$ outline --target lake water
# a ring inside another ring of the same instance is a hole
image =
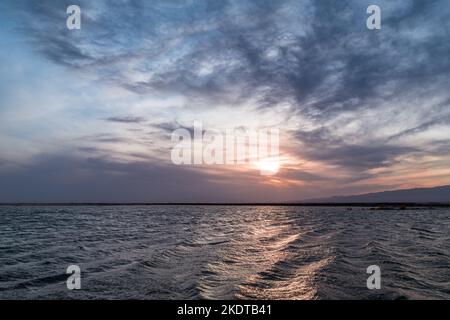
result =
[[[0,206],[0,299],[423,299],[450,299],[450,209],[393,210],[373,210],[369,208],[278,206],[36,206],[26,207]],[[66,270],[69,265],[78,265],[81,269],[81,290],[68,290],[66,286]],[[369,290],[366,285],[367,269],[371,265],[378,265],[381,270],[381,290]]]

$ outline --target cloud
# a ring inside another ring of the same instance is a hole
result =
[[[402,155],[406,155],[419,152],[418,148],[398,146],[380,142],[362,145],[346,143],[344,139],[334,136],[332,132],[323,128],[310,131],[299,131],[295,132],[295,136],[304,144],[299,147],[299,153],[306,159],[323,162],[352,170],[357,173],[364,175],[367,170],[382,167],[388,167],[393,164],[395,158]]]
[[[385,1],[379,1],[385,17],[382,32],[371,32],[365,29],[366,4],[354,1],[342,2],[279,1],[272,3],[257,1],[224,1],[219,4],[213,1],[186,2],[179,10],[156,3],[111,1],[97,4],[82,1],[80,5],[85,11],[86,20],[80,34],[68,32],[59,21],[63,15],[56,9],[64,6],[51,0],[27,6],[28,14],[34,15],[33,24],[28,27],[29,36],[48,58],[55,62],[97,73],[139,94],[149,94],[156,91],[182,93],[190,97],[201,96],[209,101],[239,103],[257,95],[261,107],[269,107],[282,101],[290,101],[296,105],[296,111],[316,120],[328,119],[343,111],[353,111],[363,108],[376,108],[381,99],[388,99],[394,95],[409,95],[411,90],[425,82],[447,75],[450,69],[450,47],[445,30],[440,21],[449,26],[445,19],[450,13],[449,5],[444,1],[430,1],[425,4],[414,1],[389,9],[393,6]],[[386,81],[390,82],[390,87],[385,89]]]
[[[105,120],[109,122],[126,123],[141,123],[145,121],[146,120],[142,117],[125,116],[121,117],[115,116],[117,117],[110,117],[106,119]]]
[[[340,181],[350,184],[342,189],[351,190],[352,184],[380,177],[376,169],[402,165],[414,167],[417,159],[425,154],[431,157],[444,158],[449,151],[444,132],[450,129],[450,43],[447,38],[450,27],[450,5],[446,0],[423,1],[376,1],[382,10],[382,30],[369,32],[366,27],[368,1],[303,1],[293,0],[271,1],[206,0],[192,1],[79,1],[82,11],[82,29],[74,32],[66,29],[65,24],[67,1],[13,1],[1,11],[15,21],[26,43],[42,57],[53,63],[90,80],[93,88],[102,85],[125,89],[134,99],[118,97],[111,108],[103,107],[100,118],[113,125],[119,123],[139,126],[145,124],[159,132],[149,135],[129,129],[126,135],[119,131],[90,140],[94,145],[76,147],[98,151],[104,143],[126,143],[133,140],[148,139],[166,152],[167,134],[179,128],[192,129],[185,125],[195,119],[210,119],[214,116],[222,121],[267,125],[264,119],[276,119],[286,135],[282,148],[298,158],[333,167],[339,173],[348,173]],[[296,168],[282,173],[288,179],[310,182],[336,181],[337,177]],[[166,110],[148,107],[178,96],[181,107]],[[242,116],[227,117],[224,108],[252,111]],[[169,168],[159,168],[164,174],[171,175]],[[133,116],[111,116],[115,114],[133,114]]]
[[[211,174],[210,170],[215,170],[207,167],[177,166],[168,163],[145,160],[124,163],[112,160],[105,157],[92,157],[86,158],[56,155],[47,155],[34,159],[32,164],[11,170],[0,171],[0,202],[135,202],[222,202],[233,201],[237,202],[256,201],[286,201],[298,198],[300,190],[305,198],[317,194],[319,190],[313,190],[293,188],[275,188],[265,184],[263,179],[257,170],[224,175]],[[252,183],[252,188],[248,188],[248,183]]]

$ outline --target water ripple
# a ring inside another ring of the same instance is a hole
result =
[[[42,207],[13,207],[1,206],[0,214],[0,299],[261,299],[450,299],[450,212],[446,209],[428,210],[375,211],[363,208],[352,209],[325,207],[178,206]],[[80,265],[82,272],[82,290],[70,291],[66,289],[66,267],[72,264]],[[367,268],[371,264],[380,265],[382,272],[382,289],[373,291],[366,288]]]

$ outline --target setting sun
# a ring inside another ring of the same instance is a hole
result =
[[[261,159],[257,164],[258,168],[261,172],[261,174],[266,175],[271,175],[275,174],[279,171],[280,167],[280,163],[278,158],[264,158],[266,159]]]

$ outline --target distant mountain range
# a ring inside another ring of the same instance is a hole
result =
[[[421,188],[397,190],[357,195],[343,196],[336,196],[327,198],[311,199],[300,202],[307,203],[450,203],[450,185],[448,186],[442,186],[430,188]]]

